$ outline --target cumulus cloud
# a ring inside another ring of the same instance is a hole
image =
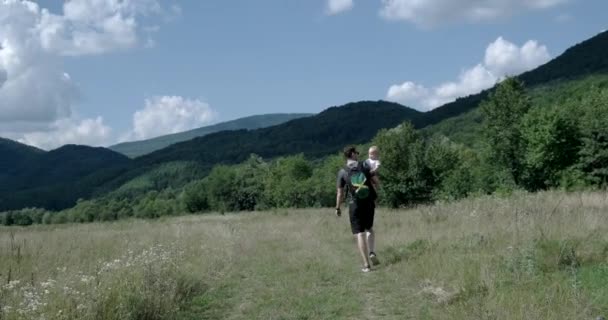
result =
[[[430,91],[425,87],[421,85],[416,84],[410,81],[407,81],[401,84],[393,85],[389,88],[387,95],[387,99],[393,101],[399,102],[405,105],[410,106],[414,106],[419,105],[420,101],[424,101],[430,95]]]
[[[76,88],[69,76],[62,71],[61,59],[45,51],[36,36],[35,30],[40,19],[40,10],[35,3],[6,0],[0,3],[0,123],[11,121],[51,121],[71,115],[71,105],[76,97]]]
[[[327,4],[327,8],[326,11],[328,15],[334,15],[350,10],[354,7],[354,1],[352,0],[328,0]]]
[[[41,9],[39,26],[41,43],[45,49],[63,55],[101,54],[106,52],[130,48],[137,45],[142,31],[137,22],[137,18],[160,12],[161,8],[157,0],[125,0],[121,1],[109,0],[102,1],[98,0],[72,0],[64,3],[63,8],[63,15],[55,15],[45,9]]]
[[[133,119],[133,131],[127,135],[122,137],[121,140],[136,139],[146,139],[162,135],[180,132],[196,128],[213,122],[217,118],[217,113],[206,103],[197,99],[189,99],[178,96],[159,96],[145,100],[145,107],[134,114]]]
[[[533,40],[528,41],[520,47],[500,37],[488,46],[485,53],[484,61],[471,68],[462,71],[457,80],[445,83],[433,88],[428,88],[410,81],[390,86],[387,93],[386,100],[398,102],[423,111],[430,110],[461,97],[477,93],[494,85],[506,76],[515,75],[534,68],[549,61],[551,57],[546,47]]]
[[[462,21],[476,22],[485,21],[506,17],[519,11],[544,9],[556,6],[564,3],[570,0],[492,0],[490,1],[468,0],[382,0],[382,7],[380,11],[380,15],[385,18],[391,20],[401,20],[410,22],[420,26],[427,27],[447,22]]]
[[[158,0],[70,0],[63,3],[62,14],[52,13],[32,1],[22,0],[0,0],[0,129],[0,134],[41,146],[48,146],[53,144],[45,139],[45,135],[58,141],[89,142],[94,143],[102,141],[108,131],[101,118],[80,120],[74,117],[74,108],[79,96],[78,88],[68,74],[63,71],[62,60],[64,56],[75,56],[107,53],[112,51],[128,49],[143,44],[141,35],[150,33],[142,19],[163,13]],[[75,138],[73,134],[83,134],[82,140]]]
[[[35,146],[42,149],[49,150],[67,144],[102,145],[106,145],[111,142],[112,132],[111,128],[104,124],[102,116],[92,119],[87,119],[77,120],[72,118],[60,119],[50,124],[45,128],[33,131],[31,130],[22,134],[15,135],[15,139],[19,142]],[[9,138],[12,135],[8,134]]]
[[[546,46],[540,45],[537,41],[531,40],[527,41],[522,47],[520,47],[500,37],[488,46],[486,50],[484,62],[488,69],[493,73],[500,76],[509,75],[514,75],[533,68],[547,62],[551,58]]]

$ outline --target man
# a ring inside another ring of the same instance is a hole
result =
[[[341,204],[344,198],[346,188],[349,205],[349,215],[351,226],[351,230],[357,241],[358,249],[363,260],[363,266],[362,271],[367,272],[371,271],[371,261],[375,264],[380,264],[374,251],[375,237],[372,227],[374,222],[376,192],[371,183],[372,176],[370,172],[370,168],[363,163],[358,161],[358,157],[359,153],[353,145],[344,149],[344,154],[346,161],[346,166],[338,172],[337,181],[336,214],[341,217]]]

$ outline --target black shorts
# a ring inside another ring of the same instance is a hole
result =
[[[374,220],[375,210],[375,203],[372,201],[352,201],[349,206],[349,213],[352,233],[355,234],[367,231],[372,229]]]

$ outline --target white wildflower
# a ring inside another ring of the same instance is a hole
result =
[[[9,290],[13,289],[19,285],[20,283],[20,281],[18,280],[14,280],[10,281],[7,285],[6,284],[4,288]]]
[[[52,279],[48,279],[47,281],[43,282],[40,284],[42,288],[52,288],[56,282],[56,281]]]
[[[93,276],[82,275],[80,280],[82,280],[80,281],[86,284],[91,282],[96,278]]]

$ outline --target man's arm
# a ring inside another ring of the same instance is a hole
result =
[[[375,189],[376,189],[377,191],[380,186],[380,180],[377,174],[373,174],[371,177],[371,181]]]
[[[343,202],[344,198],[344,192],[345,182],[343,176],[343,171],[341,170],[338,174],[337,182],[336,184],[337,188],[336,205],[336,215],[339,216],[341,215],[341,203]]]

